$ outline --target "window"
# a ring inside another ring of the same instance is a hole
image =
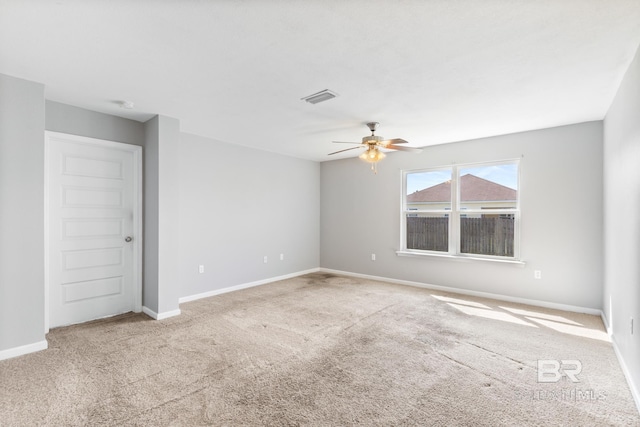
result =
[[[507,259],[518,259],[519,213],[519,161],[513,161],[449,166],[444,168],[403,172],[402,229],[401,252],[425,253]]]

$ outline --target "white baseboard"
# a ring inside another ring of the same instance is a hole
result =
[[[632,376],[628,369],[624,359],[620,352],[615,340],[612,335],[611,341],[613,348],[625,377],[629,386],[632,396],[636,404],[638,410],[640,413],[640,392],[634,381]]]
[[[295,277],[320,271],[320,268],[315,268],[307,270],[261,280],[238,285],[227,287],[206,292],[180,298],[178,303],[184,303],[200,299],[249,288]]]
[[[3,360],[12,358],[39,351],[45,350],[48,348],[48,344],[47,340],[43,340],[38,342],[17,347],[12,348],[5,350],[0,351],[0,360]]]
[[[180,315],[181,313],[180,309],[178,309],[166,312],[158,313],[152,310],[145,306],[142,306],[142,312],[149,316],[150,317],[156,320],[161,320],[172,317]]]
[[[614,337],[612,328],[611,328],[607,319],[604,313],[605,312],[601,312],[601,317],[611,341],[613,348],[626,380],[635,403],[637,408],[640,414],[640,391],[638,387],[640,385],[636,385],[633,377],[629,371],[624,359],[619,349]]]
[[[524,304],[541,307],[594,315],[601,316],[601,310],[597,309],[543,301],[531,299],[507,296],[506,295],[477,291],[463,289],[429,284],[383,277],[323,268],[319,270],[324,272],[385,282],[429,289],[479,297]]]
[[[612,338],[612,331],[610,327],[607,319],[604,312],[601,309],[600,314],[600,316],[603,323],[608,336],[611,338]]]

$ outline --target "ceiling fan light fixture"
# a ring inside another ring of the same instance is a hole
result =
[[[406,144],[409,142],[401,138],[397,138],[386,140],[382,137],[374,134],[379,126],[379,122],[367,122],[367,126],[371,132],[371,135],[363,137],[361,143],[337,141],[332,141],[335,143],[343,143],[357,145],[358,147],[349,148],[329,153],[331,155],[360,148],[366,148],[366,151],[359,155],[359,158],[364,161],[371,164],[371,170],[375,173],[377,173],[377,163],[386,157],[385,153],[381,152],[379,148],[404,151],[420,152],[422,150],[395,144]]]
[[[359,158],[369,163],[376,163],[385,158],[386,156],[383,152],[379,151],[376,147],[371,147],[368,149],[359,156]]]
[[[338,94],[327,89],[316,93],[300,99],[312,104],[316,104],[322,102],[332,99],[338,96]]]

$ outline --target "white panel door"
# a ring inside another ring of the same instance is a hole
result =
[[[68,325],[127,312],[140,310],[140,289],[138,265],[140,230],[139,218],[140,208],[139,147],[69,135],[47,132],[48,236],[48,287],[49,327]]]

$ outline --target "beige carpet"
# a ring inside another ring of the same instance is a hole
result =
[[[566,425],[640,425],[640,418],[599,317],[551,310],[377,282],[318,273],[180,305],[182,316],[156,322],[141,314],[131,314],[50,331],[48,350],[0,362],[0,426],[81,426],[330,425],[459,425],[482,426]],[[555,383],[538,383],[537,368],[538,359],[579,360],[583,366],[576,383],[564,378]]]

